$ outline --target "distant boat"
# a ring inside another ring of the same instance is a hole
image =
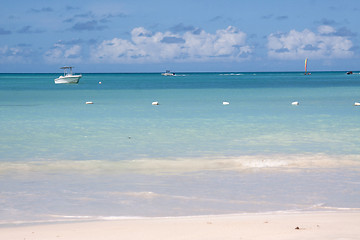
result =
[[[55,84],[77,84],[82,76],[81,74],[77,75],[73,75],[72,70],[73,67],[66,66],[64,67],[59,68],[64,70],[64,75],[60,76],[60,77],[55,79]],[[69,68],[69,72],[67,71]]]
[[[354,72],[350,71],[345,74],[349,75],[354,74],[352,73]]]
[[[166,70],[166,72],[161,74],[161,75],[166,76],[175,76],[175,73],[173,73],[169,70]]]
[[[307,70],[307,66],[308,58],[306,58],[305,61],[305,71],[304,75],[311,75],[311,73],[308,73]]]

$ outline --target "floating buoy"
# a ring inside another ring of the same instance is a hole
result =
[[[93,104],[93,102],[89,101],[87,101],[86,104]]]
[[[299,102],[295,101],[296,102],[292,102],[292,105],[299,105]]]
[[[102,84],[101,80],[100,82],[99,80],[99,84]]]
[[[224,100],[223,105],[229,105],[230,103],[225,101]]]
[[[152,105],[159,105],[159,102],[155,101],[156,102],[152,102]]]
[[[355,101],[354,106],[360,106],[360,102],[356,102]]]

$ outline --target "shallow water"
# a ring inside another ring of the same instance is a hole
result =
[[[173,77],[165,77],[158,74],[84,74],[78,85],[55,85],[53,80],[58,74],[0,74],[0,172],[0,222],[69,220],[68,216],[93,218],[115,216],[162,216],[321,209],[359,208],[360,196],[359,185],[360,145],[360,108],[353,106],[355,101],[360,101],[360,75],[356,74],[349,76],[342,72],[319,72],[308,76],[298,73],[186,73]],[[298,106],[290,105],[294,101],[300,101]],[[152,101],[158,101],[161,105],[153,106]],[[93,101],[93,105],[86,105],[85,101]],[[230,105],[223,105],[222,101],[228,101]]]

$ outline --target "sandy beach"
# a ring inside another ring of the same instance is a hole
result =
[[[106,240],[125,239],[142,239],[153,240],[170,239],[174,240],[181,239],[285,239],[315,239],[319,240],[340,239],[360,239],[360,212],[312,212],[310,213],[271,213],[249,214],[188,217],[160,218],[150,218],[128,219],[112,221],[86,222],[23,226],[0,228],[0,239],[13,240],[50,240],[54,239],[79,240],[95,240],[102,239]]]

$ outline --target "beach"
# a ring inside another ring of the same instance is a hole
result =
[[[325,240],[340,239],[345,240],[360,239],[360,212],[348,212],[314,212],[292,213],[266,213],[231,215],[205,216],[187,217],[152,218],[145,218],[73,223],[22,226],[5,228],[0,228],[0,238],[8,240],[57,240],[61,239],[68,240],[96,240],[100,239],[109,240],[124,239],[137,240],[163,240],[170,239],[174,240],[187,239],[205,240],[216,239],[250,239],[254,240],[259,239],[289,240],[294,239],[310,239]]]

